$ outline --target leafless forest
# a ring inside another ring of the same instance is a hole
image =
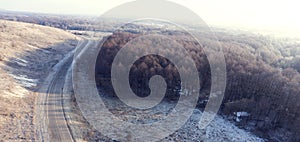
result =
[[[210,67],[202,47],[203,46],[211,47],[219,41],[225,54],[227,73],[227,85],[224,99],[219,113],[223,115],[228,119],[235,121],[239,119],[235,124],[262,137],[272,140],[299,140],[298,136],[300,120],[299,111],[300,89],[299,85],[300,77],[299,71],[300,59],[300,44],[297,40],[289,39],[279,39],[240,31],[238,32],[223,31],[222,29],[216,29],[216,34],[218,41],[208,35],[206,39],[202,40],[201,45],[192,40],[191,36],[181,31],[168,30],[158,33],[174,39],[181,44],[189,52],[196,64],[201,82],[200,96],[198,107],[203,109],[205,102],[208,98],[210,87]],[[180,90],[180,78],[177,70],[171,62],[164,58],[159,56],[150,55],[139,59],[131,68],[130,77],[131,86],[134,91],[142,96],[148,95],[150,90],[148,84],[149,78],[154,75],[162,75],[168,83],[168,91],[167,95],[170,99],[174,99]],[[118,31],[108,38],[102,47],[103,49],[99,54],[97,68],[97,75],[99,86],[106,86],[108,93],[112,88],[109,78],[110,76],[111,65],[115,56],[118,52],[126,43],[132,39],[143,35],[143,30],[152,28],[131,25],[131,27],[122,31]],[[167,52],[180,58],[181,55],[173,51],[163,49],[159,52]],[[146,41],[137,46],[141,47],[151,45],[149,42],[158,42],[156,41]],[[237,116],[236,112],[246,112],[250,114],[249,116]],[[119,69],[123,68],[123,64],[119,64]],[[185,68],[188,74],[190,68]],[[142,30],[132,30],[140,28]]]

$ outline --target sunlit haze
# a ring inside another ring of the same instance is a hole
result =
[[[212,25],[231,27],[235,27],[253,29],[262,29],[270,31],[278,31],[297,34],[300,33],[300,15],[299,2],[295,0],[277,0],[279,1],[267,0],[263,1],[259,0],[244,1],[238,0],[228,0],[224,1],[216,0],[170,0],[183,5],[197,13],[207,24]],[[65,14],[96,15],[100,15],[111,8],[130,1],[132,0],[88,0],[90,1],[82,0],[25,0],[22,1],[18,0],[0,0],[0,8],[5,10],[20,11],[37,12],[46,13]]]

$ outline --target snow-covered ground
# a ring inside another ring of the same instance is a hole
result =
[[[20,75],[8,74],[12,77],[19,83],[24,87],[27,87],[28,88],[37,86],[38,80],[39,79],[31,79],[26,76],[28,75]]]
[[[218,142],[260,142],[264,141],[264,140],[244,130],[239,128],[229,121],[222,118],[221,116],[217,115],[212,122],[208,125],[206,129],[200,129],[199,125],[199,121],[201,117],[202,113],[199,109],[195,109],[193,114],[187,123],[179,130],[170,136],[164,139],[163,141],[197,141]]]
[[[229,121],[222,118],[221,116],[217,115],[210,125],[207,128],[206,133],[206,137],[211,141],[230,141],[243,142],[241,141],[247,142],[251,141],[255,142],[264,141],[263,139],[257,137],[250,133],[245,131],[245,130],[239,128]]]

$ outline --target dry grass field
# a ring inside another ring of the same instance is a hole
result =
[[[62,58],[64,54],[73,49],[76,44],[77,36],[62,30],[33,24],[0,20],[0,141],[29,141],[34,139],[33,118],[35,99],[36,96],[34,92],[39,86],[45,76],[54,64]]]

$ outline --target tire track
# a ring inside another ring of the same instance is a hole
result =
[[[63,88],[65,84],[66,75],[67,75],[69,68],[71,68],[73,60],[73,57],[75,50],[73,50],[62,60],[53,68],[54,72],[51,72],[41,87],[38,92],[39,92],[36,102],[37,107],[36,108],[35,120],[36,124],[35,128],[36,134],[36,141],[66,142],[71,142],[75,141],[73,136],[68,125],[66,117],[66,112],[67,110],[63,103]],[[79,42],[77,48],[84,48],[88,43],[87,39]]]

